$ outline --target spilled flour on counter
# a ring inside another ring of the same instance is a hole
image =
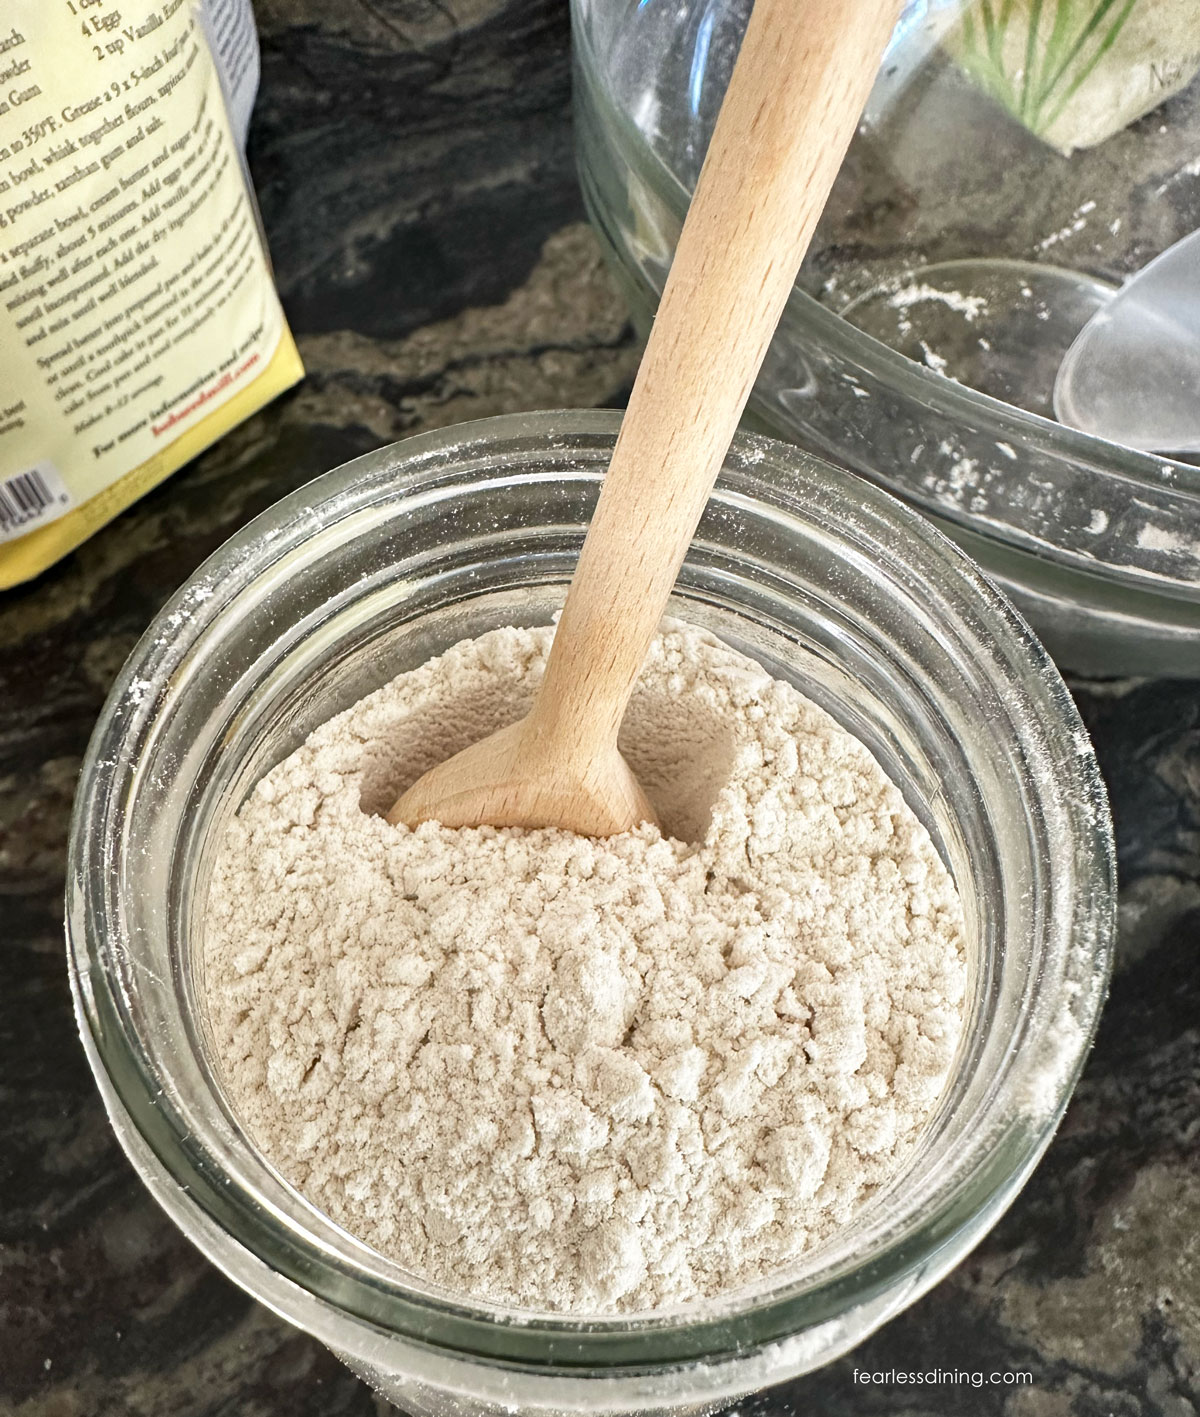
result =
[[[805,697],[707,634],[676,626],[655,641],[622,731],[622,748],[677,840],[649,827],[601,842],[558,831],[390,827],[378,814],[425,768],[524,712],[546,661],[550,629],[501,629],[460,644],[336,716],[265,777],[230,825],[219,851],[207,912],[204,982],[211,1034],[230,1102],[251,1137],[283,1175],[336,1222],[425,1279],[479,1299],[545,1310],[632,1311],[705,1297],[768,1275],[832,1234],[899,1166],[937,1102],[961,1033],[966,973],[959,897],[926,832],[866,749]]]

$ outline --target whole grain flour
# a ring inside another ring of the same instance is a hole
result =
[[[504,628],[460,644],[334,717],[264,778],[229,827],[219,849],[207,911],[203,978],[211,1036],[231,1105],[259,1149],[300,1192],[342,1226],[428,1282],[477,1299],[541,1310],[614,1312],[677,1304],[760,1279],[834,1233],[897,1170],[938,1100],[960,1037],[966,974],[959,897],[927,834],[865,747],[795,690],[702,631],[669,627],[653,645],[623,728],[622,747],[673,836],[649,827],[600,842],[557,831],[391,827],[379,814],[425,768],[524,712],[543,669],[552,630]]]

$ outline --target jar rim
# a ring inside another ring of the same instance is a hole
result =
[[[785,1278],[663,1314],[604,1317],[514,1313],[471,1301],[445,1301],[397,1282],[376,1266],[333,1254],[312,1236],[272,1224],[269,1201],[243,1178],[225,1174],[205,1138],[183,1134],[164,1098],[151,1094],[139,1033],[105,960],[122,947],[122,918],[110,853],[129,850],[120,830],[123,802],[137,787],[138,765],[166,695],[186,693],[185,653],[263,574],[298,575],[348,517],[399,514],[381,495],[415,499],[478,476],[460,471],[470,452],[510,468],[520,448],[570,454],[573,449],[611,447],[621,416],[610,411],[562,411],[501,416],[415,436],[343,465],[272,505],[217,550],[165,605],[123,668],[107,701],[84,760],[68,852],[67,947],[81,1021],[108,1083],[142,1139],[170,1176],[210,1218],[261,1261],[345,1314],[415,1342],[508,1365],[567,1371],[597,1367],[635,1371],[764,1349],[880,1293],[899,1276],[920,1269],[930,1283],[962,1255],[951,1241],[969,1218],[1007,1206],[1050,1140],[1086,1053],[1105,991],[1114,923],[1115,864],[1105,793],[1099,770],[1065,684],[1020,616],[957,547],[917,514],[872,484],[773,440],[740,433],[718,486],[718,498],[749,500],[808,526],[819,512],[847,543],[869,544],[872,527],[903,530],[903,563],[970,608],[970,636],[1022,701],[1020,751],[1039,765],[1029,784],[1039,804],[1052,808],[1072,883],[1049,903],[1048,929],[1079,966],[1062,981],[1076,1029],[1060,1050],[1051,1096],[1035,1109],[1016,1107],[930,1213],[885,1225],[867,1265],[836,1254],[823,1271],[789,1285]],[[1038,1058],[1015,1056],[1004,1085],[1011,1100],[1035,1087]],[[599,481],[596,458],[586,477]]]

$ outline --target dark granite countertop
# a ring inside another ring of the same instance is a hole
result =
[[[115,670],[163,600],[217,544],[263,507],[323,470],[403,434],[505,410],[620,403],[636,362],[636,344],[582,215],[571,150],[566,0],[258,0],[264,79],[249,150],[282,293],[309,372],[307,381],[234,432],[34,584],[0,599],[0,1413],[34,1417],[296,1417],[380,1413],[388,1407],[319,1345],[246,1297],[203,1260],[151,1201],[112,1138],[74,1029],[63,951],[61,909],[67,824],[77,768]],[[1122,871],[1120,962],[1097,1044],[1059,1136],[1018,1202],[979,1249],[936,1289],[839,1364],[740,1405],[743,1413],[1004,1414],[1008,1417],[1195,1417],[1200,1407],[1200,699],[1195,682],[1074,683],[1112,792]],[[853,1368],[1032,1372],[1032,1385],[911,1389],[893,1384],[855,1386]]]

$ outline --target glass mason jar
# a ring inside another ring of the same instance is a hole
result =
[[[1200,675],[1200,469],[1177,459],[1133,450],[1054,422],[1051,395],[1058,366],[1078,331],[1124,279],[1200,224],[1200,9],[1190,0],[1141,0],[1135,5],[1016,0],[909,0],[751,398],[752,425],[849,467],[917,506],[970,552],[1014,599],[1060,662],[1085,673]],[[585,205],[639,327],[648,330],[749,13],[751,0],[572,0],[577,155]],[[1042,82],[1024,93],[1029,55]]]
[[[1106,986],[1114,915],[1114,857],[1104,791],[1087,738],[1060,677],[1023,622],[958,549],[887,495],[790,447],[748,435],[738,438],[678,581],[672,614],[713,631],[802,689],[868,744],[926,824],[956,877],[965,907],[970,965],[967,1026],[945,1097],[901,1173],[835,1238],[771,1280],[697,1304],[645,1314],[593,1318],[507,1310],[436,1289],[363,1245],[316,1210],[266,1161],[239,1126],[222,1094],[203,1008],[200,932],[215,843],[258,779],[334,712],[455,642],[502,624],[546,623],[561,602],[618,428],[614,412],[565,412],[497,418],[415,437],[330,472],[270,508],[218,550],[164,607],[120,674],[88,748],[72,827],[66,916],[71,971],[82,1038],[118,1137],[152,1194],[201,1250],[237,1284],[325,1343],[384,1394],[419,1412],[619,1413],[695,1409],[783,1380],[834,1358],[926,1290],[970,1249],[1008,1205],[1047,1145],[1083,1061]]]

